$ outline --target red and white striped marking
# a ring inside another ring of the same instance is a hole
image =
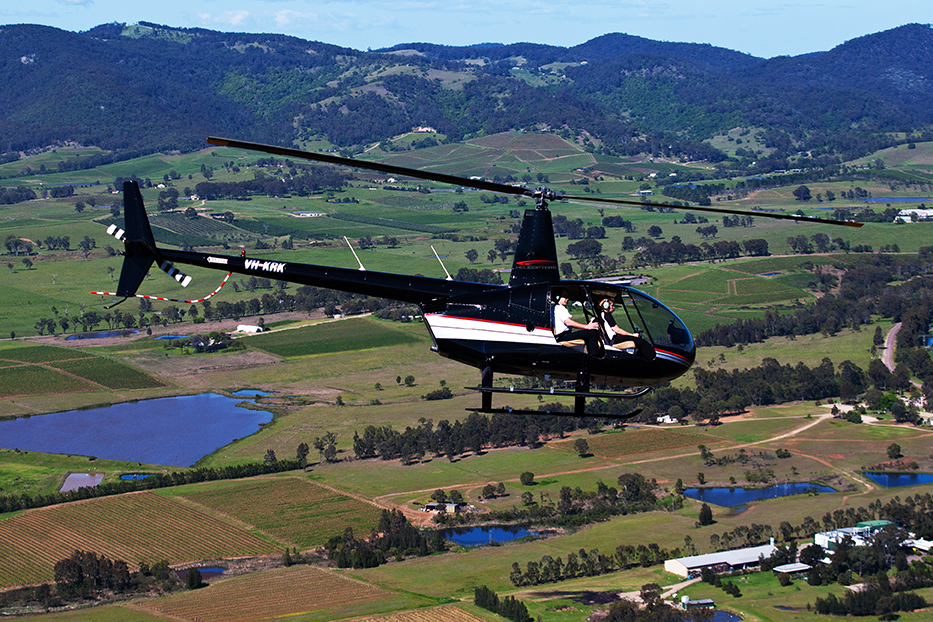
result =
[[[232,273],[228,272],[220,285],[210,294],[202,298],[193,300],[185,300],[163,297],[138,294],[135,295],[136,298],[174,302],[188,304],[202,302],[212,297],[220,291],[229,279]],[[114,292],[96,292],[92,291],[91,294],[95,295],[110,296],[118,296],[118,294]]]

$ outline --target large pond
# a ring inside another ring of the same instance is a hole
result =
[[[909,486],[933,483],[933,474],[927,473],[894,473],[866,472],[863,474],[879,485],[886,487],[898,487]]]
[[[770,499],[799,494],[808,494],[813,492],[826,493],[836,492],[834,489],[824,486],[807,483],[786,484],[776,485],[765,488],[758,488],[748,489],[741,487],[703,488],[690,488],[684,490],[684,495],[691,498],[725,507],[733,507],[760,500]]]
[[[443,529],[442,536],[448,540],[467,547],[486,545],[494,543],[501,543],[532,535],[539,535],[540,532],[530,531],[522,527],[510,526],[485,526],[483,527]]]
[[[106,408],[65,412],[0,421],[0,447],[49,453],[95,456],[99,458],[171,466],[191,466],[201,458],[239,438],[248,437],[273,419],[270,412],[237,406],[243,400],[210,393],[196,395],[166,398],[114,405]]]

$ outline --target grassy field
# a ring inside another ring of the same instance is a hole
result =
[[[170,170],[180,172],[179,189],[199,183],[201,165],[213,166],[218,182],[252,179],[251,157],[225,148],[178,156],[155,155],[98,169],[0,180],[3,185],[95,182],[81,198],[94,197],[98,206],[76,214],[74,197],[0,207],[0,232],[34,241],[68,234],[72,251],[41,250],[29,268],[13,255],[0,275],[0,334],[17,338],[0,342],[0,416],[27,416],[172,394],[252,388],[275,392],[264,402],[276,414],[272,424],[201,459],[200,465],[217,467],[262,459],[268,449],[291,459],[300,443],[335,432],[340,463],[313,465],[310,473],[186,486],[0,516],[0,577],[4,586],[48,580],[54,560],[80,546],[134,563],[164,557],[173,563],[242,555],[279,556],[286,544],[312,548],[349,525],[364,536],[379,515],[375,504],[413,510],[439,488],[460,491],[481,509],[508,508],[529,491],[535,500],[558,498],[562,486],[592,491],[600,481],[614,487],[620,474],[638,471],[670,492],[678,479],[692,487],[701,473],[710,485],[744,484],[748,473],[771,469],[776,480],[824,481],[840,492],[757,502],[743,510],[714,507],[714,526],[696,527],[699,504],[689,500],[681,510],[626,516],[548,538],[404,561],[369,570],[336,572],[302,567],[226,579],[205,590],[132,604],[49,616],[51,620],[231,619],[286,615],[300,620],[381,619],[397,622],[494,620],[470,604],[451,606],[448,599],[471,599],[476,584],[519,596],[545,621],[578,622],[600,607],[585,600],[592,591],[636,591],[648,581],[666,585],[679,580],[654,567],[518,591],[508,582],[509,565],[596,548],[609,553],[623,543],[683,547],[688,536],[700,553],[710,549],[710,537],[752,524],[800,523],[807,517],[930,490],[930,486],[885,491],[858,474],[863,467],[884,461],[892,441],[923,471],[933,471],[929,429],[826,420],[828,409],[808,402],[755,409],[713,427],[634,427],[548,440],[542,446],[493,449],[455,459],[431,456],[407,466],[397,461],[353,460],[352,435],[370,425],[403,429],[423,421],[462,420],[479,397],[461,387],[476,385],[478,371],[434,355],[425,326],[354,317],[335,322],[266,316],[266,325],[283,330],[241,338],[244,350],[216,355],[187,355],[140,335],[104,345],[65,348],[61,326],[39,346],[26,341],[39,317],[72,318],[114,302],[88,292],[115,288],[121,259],[106,254],[110,196],[105,185],[115,176],[132,174],[159,179]],[[340,237],[393,236],[398,244],[358,252],[367,269],[443,277],[432,244],[452,274],[460,267],[504,269],[511,263],[485,254],[517,221],[509,213],[532,205],[483,203],[480,192],[389,192],[362,176],[342,193],[191,204],[197,211],[234,211],[233,226],[168,217],[159,221],[178,235],[197,235],[216,242],[211,252],[357,268],[357,263]],[[826,227],[755,219],[753,228],[720,228],[716,240],[769,239],[771,257],[655,268],[645,291],[673,307],[695,333],[735,318],[760,317],[769,309],[788,311],[816,300],[814,266],[847,263],[852,255],[776,256],[789,251],[788,236],[821,233]],[[584,174],[604,176],[587,187],[606,196],[629,198],[649,169],[663,176],[684,166],[589,154],[551,135],[509,134],[393,155],[392,163],[458,174],[549,175],[551,185],[579,194]],[[740,348],[702,348],[696,364],[709,369],[753,368],[768,356],[784,364],[852,361],[868,367],[874,326],[858,332],[778,338]],[[94,470],[111,480],[123,472],[156,471],[163,467],[16,451],[0,448],[0,492],[37,494],[57,490],[67,473]],[[768,576],[751,575],[742,586],[742,600],[701,584],[686,591],[754,619],[778,622],[818,618],[805,612],[806,603],[838,587],[809,589],[803,581],[782,589]],[[661,239],[700,244],[695,225],[675,224],[671,214],[560,202],[552,211],[598,226],[602,215],[620,214],[636,223],[638,238],[653,224],[664,229]],[[837,234],[855,244],[898,244],[905,253],[930,244],[931,225],[873,225]],[[716,205],[797,210],[791,186]],[[0,167],[0,178],[27,166],[57,169],[58,162],[85,152],[62,149]],[[889,166],[926,169],[933,145],[882,154]],[[195,283],[183,295],[195,298],[213,289],[223,276],[214,270],[190,268]],[[298,209],[386,218],[391,222],[371,224],[333,218],[293,218]],[[180,297],[178,285],[156,272],[143,285],[146,294]],[[231,302],[260,296],[236,278],[212,300]],[[282,237],[256,233],[266,225],[295,231],[295,250],[281,250]],[[620,256],[625,231],[608,228],[603,253]],[[535,397],[496,396],[495,406],[536,407]],[[440,239],[412,229],[422,225],[454,230],[462,239]],[[455,398],[431,403],[420,398],[444,382]],[[480,501],[483,485],[503,482],[506,496]],[[698,455],[701,444],[730,463],[707,466]],[[86,234],[98,244],[86,259],[74,248]],[[213,330],[218,324],[178,324],[179,334]],[[813,185],[812,192],[851,189],[849,182]],[[591,454],[581,458],[572,445],[579,437],[587,440]],[[892,196],[887,186],[861,183],[876,196]],[[159,189],[143,190],[149,208],[155,207]],[[568,239],[558,239],[559,261],[567,261]],[[253,250],[257,237],[277,246],[276,250]],[[519,484],[524,470],[536,474],[533,487]],[[803,211],[823,215],[826,205],[810,204]],[[481,258],[471,266],[464,254],[474,248]],[[138,316],[139,307],[131,301],[119,308]],[[891,319],[874,317],[875,324],[887,332]],[[222,166],[233,159],[243,168],[239,174]],[[457,201],[466,202],[469,212],[453,213]],[[778,448],[789,449],[790,458],[776,459]],[[413,387],[396,381],[414,375]]]

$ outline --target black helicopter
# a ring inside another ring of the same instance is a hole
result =
[[[586,398],[632,398],[684,374],[695,361],[696,347],[687,326],[663,303],[631,287],[594,281],[561,280],[548,203],[565,199],[603,203],[643,206],[643,202],[567,195],[544,188],[532,189],[311,152],[234,140],[209,137],[211,144],[352,167],[535,199],[535,208],[525,210],[508,285],[496,285],[372,271],[307,264],[169,249],[156,246],[137,183],[124,183],[125,232],[112,226],[110,232],[125,243],[125,257],[116,296],[154,298],[136,293],[154,261],[185,286],[190,279],[174,267],[174,262],[235,273],[267,277],[290,282],[385,298],[418,305],[433,341],[433,352],[482,370],[478,390],[482,394],[480,412],[521,412],[527,414],[547,414],[542,412],[492,408],[492,394],[498,392],[575,397],[574,415],[584,416]],[[582,308],[584,324],[597,325],[602,338],[586,343],[582,340],[558,341],[555,331],[554,309],[559,298],[565,298]],[[574,390],[493,388],[495,373],[574,381]],[[614,319],[639,337],[613,345],[603,321],[595,322],[597,306],[610,299],[617,310]],[[765,213],[757,216],[851,226],[861,223],[815,219],[803,216]],[[741,211],[703,206],[682,209],[728,214],[748,214]],[[591,391],[591,384],[619,387],[625,391]],[[650,344],[648,357],[634,342],[639,339]]]

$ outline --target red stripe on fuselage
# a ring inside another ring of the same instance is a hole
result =
[[[473,318],[456,316],[452,316],[444,314],[425,314],[434,316],[467,321],[480,322],[510,326],[520,327],[526,330],[527,324],[515,323],[499,321],[477,318]],[[540,329],[541,330],[551,331],[550,327],[541,327],[535,326],[536,330]]]

